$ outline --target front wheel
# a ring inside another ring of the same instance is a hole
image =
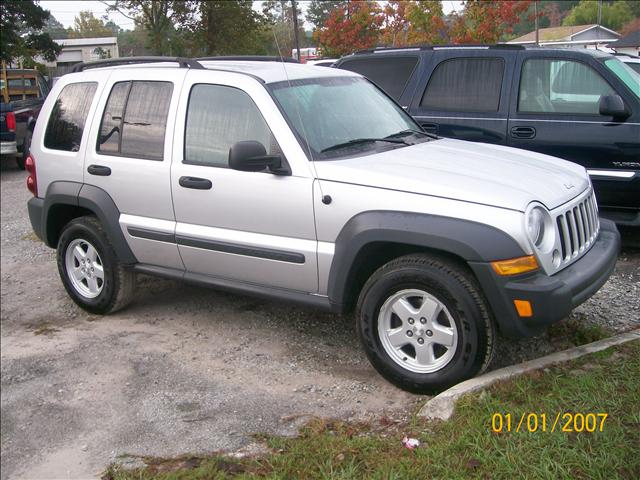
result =
[[[408,255],[391,261],[376,271],[366,283],[359,297],[357,312],[357,329],[368,358],[379,373],[392,383],[403,389],[417,393],[435,393],[473,376],[487,367],[491,360],[495,341],[495,329],[474,277],[463,268],[444,258],[428,255]]]
[[[84,309],[92,313],[103,314],[114,312],[126,306],[132,300],[135,287],[135,273],[127,269],[118,262],[117,256],[100,222],[95,217],[87,216],[74,219],[65,226],[59,240],[57,248],[57,262],[60,276],[66,290],[74,302]]]

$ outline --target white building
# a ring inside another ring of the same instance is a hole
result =
[[[591,25],[569,26],[542,28],[538,30],[539,45],[554,48],[596,48],[604,46],[619,39],[620,35],[616,32],[600,25],[593,24]],[[535,45],[536,36],[536,32],[533,31],[525,35],[506,42],[510,44]]]
[[[40,61],[52,70],[56,70],[56,75],[61,75],[70,71],[73,66],[80,62],[88,62],[108,58],[119,58],[119,53],[117,41],[117,37],[103,37],[99,38],[86,38],[58,39],[54,41],[63,47],[55,62]]]

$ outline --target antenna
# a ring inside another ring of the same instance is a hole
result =
[[[317,181],[323,203],[327,204],[330,203],[330,197],[324,195],[321,182],[318,176],[313,154],[300,111],[298,107],[298,101],[294,102],[299,122],[301,126],[302,132],[307,148],[311,166],[310,170],[314,180]],[[286,66],[278,40],[274,30],[272,28],[272,32],[284,72],[286,80],[290,88],[292,87],[288,74]]]

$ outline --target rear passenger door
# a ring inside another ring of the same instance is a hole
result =
[[[120,225],[132,251],[140,263],[179,269],[184,268],[174,241],[175,221],[171,194],[170,175],[172,144],[177,102],[186,69],[137,69],[127,68],[113,70],[110,74],[98,106],[98,112],[92,125],[84,164],[84,182],[106,191],[115,203],[120,213]]]
[[[426,131],[445,137],[496,144],[506,144],[508,101],[508,88],[511,78],[513,56],[497,50],[464,48],[455,50],[443,49],[435,50],[427,66],[421,82],[418,86],[409,111]]]

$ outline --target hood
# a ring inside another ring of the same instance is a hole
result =
[[[524,211],[530,202],[537,201],[552,209],[570,200],[584,191],[589,185],[588,175],[582,166],[549,156],[515,148],[448,139],[441,139],[370,155],[331,161],[319,161],[315,163],[318,176],[321,180],[335,181],[442,197]]]

